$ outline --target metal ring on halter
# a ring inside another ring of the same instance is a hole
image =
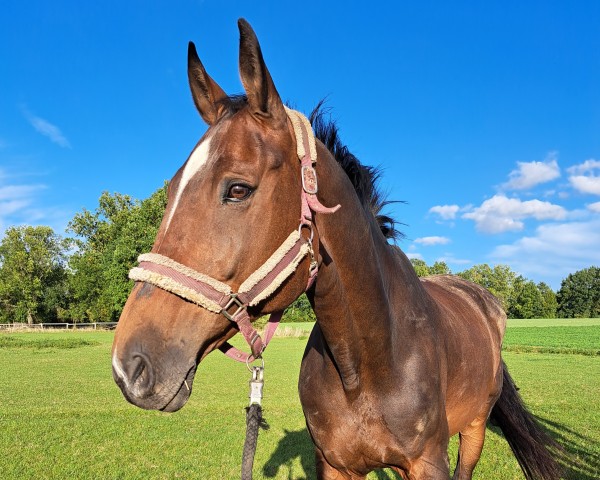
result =
[[[251,366],[250,365],[250,359],[252,358],[252,362],[259,360],[252,357],[254,356],[251,355],[246,358],[246,362],[245,362],[248,369],[251,373],[253,371]],[[261,368],[265,369],[264,368],[265,362],[264,363],[264,359],[262,356],[258,358],[261,360]]]
[[[303,227],[304,227],[308,228],[310,232],[310,236],[307,241],[308,241],[308,243],[312,244],[313,239],[314,235],[314,231],[312,225],[312,224],[301,222],[298,228],[298,232],[302,237],[302,231]]]

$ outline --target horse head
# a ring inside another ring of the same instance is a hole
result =
[[[113,375],[127,400],[141,408],[177,411],[188,401],[197,366],[204,357],[222,345],[238,331],[238,326],[218,311],[220,307],[230,308],[218,299],[197,302],[151,278],[159,277],[167,283],[183,269],[194,277],[194,272],[218,293],[237,292],[295,233],[303,253],[312,247],[313,238],[300,223],[302,181],[294,129],[264,61],[256,35],[248,23],[241,19],[238,23],[240,34],[239,69],[245,97],[229,97],[207,73],[191,42],[188,51],[188,77],[194,103],[208,128],[184,164],[170,181],[167,207],[151,253],[148,267],[140,273],[148,276],[131,276],[137,281],[126,303],[117,327],[113,347]],[[260,298],[244,307],[250,322],[262,315],[284,309],[305,290],[311,263],[310,255],[298,254],[292,270],[273,287],[267,298]],[[168,280],[158,271],[147,273],[156,263],[166,263],[177,270]]]

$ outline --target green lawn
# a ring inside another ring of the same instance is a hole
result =
[[[594,326],[578,326],[568,327],[564,326],[508,328],[503,343],[505,351],[535,352],[542,353],[575,353],[585,355],[600,355],[600,325]]]
[[[238,479],[244,432],[244,408],[247,402],[248,374],[245,366],[236,364],[218,353],[212,354],[200,366],[190,401],[179,413],[167,414],[140,410],[126,403],[112,379],[110,352],[113,332],[76,332],[0,334],[0,479],[176,479]],[[580,465],[571,469],[566,478],[584,480],[600,479],[600,358],[592,355],[536,353],[522,353],[507,351],[504,356],[523,396],[533,412],[559,439]],[[272,428],[260,434],[254,473],[254,479],[314,479],[314,463],[311,443],[305,428],[296,387],[300,362],[306,341],[306,336],[274,339],[266,354],[265,416]],[[508,328],[508,345],[542,339],[546,347],[595,349],[586,337],[598,339],[598,324],[581,326],[592,329],[572,335],[556,326],[544,327]],[[480,479],[523,479],[506,442],[494,431],[489,431],[483,455],[475,476]],[[398,478],[388,472],[377,472],[368,477],[376,480]],[[529,329],[538,330],[538,335],[530,335]],[[451,462],[456,458],[451,447]]]

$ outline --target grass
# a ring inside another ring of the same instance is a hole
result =
[[[0,479],[166,479],[181,478],[238,479],[244,432],[244,408],[247,402],[248,374],[245,366],[236,364],[218,354],[211,354],[200,366],[190,403],[176,414],[144,411],[127,404],[112,379],[110,352],[113,332],[64,332],[0,334],[0,452]],[[570,469],[567,478],[585,480],[600,479],[600,364],[597,356],[559,353],[522,353],[507,351],[504,357],[531,410],[563,444],[580,465]],[[266,354],[265,416],[272,428],[260,434],[254,472],[254,479],[315,479],[312,443],[306,431],[297,393],[297,376],[307,336],[274,338]],[[523,479],[510,448],[499,434],[490,429],[475,479]],[[507,336],[519,344],[543,338],[544,345],[559,348],[592,348],[584,337],[598,335],[597,325],[582,325],[593,329],[572,335],[556,326],[519,328],[510,325]],[[370,479],[396,479],[391,472],[381,471],[370,475]],[[451,462],[455,462],[455,445],[451,444]],[[292,325],[306,332],[311,326]]]
[[[533,320],[509,320],[508,326],[504,340],[504,351],[540,353],[558,353],[600,356],[600,319],[571,319],[567,320],[551,319],[535,319]]]
[[[537,327],[545,327],[566,326],[570,327],[577,326],[600,326],[600,318],[577,318],[559,319],[553,318],[551,319],[508,319],[507,326],[508,328]]]
[[[0,338],[0,348],[30,348],[38,350],[43,349],[57,349],[76,348],[86,346],[90,346],[99,344],[99,342],[80,338],[25,338],[13,336],[3,335]]]

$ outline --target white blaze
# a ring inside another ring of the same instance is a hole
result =
[[[165,228],[165,232],[167,230],[174,214],[177,208],[182,194],[190,180],[196,175],[209,158],[210,143],[210,137],[207,137],[197,146],[186,163],[180,180],[173,204],[170,209]]]
[[[129,388],[129,384],[127,376],[124,371],[118,359],[117,352],[116,348],[112,359],[112,365],[115,372],[120,379],[124,382],[127,387],[128,388]]]

